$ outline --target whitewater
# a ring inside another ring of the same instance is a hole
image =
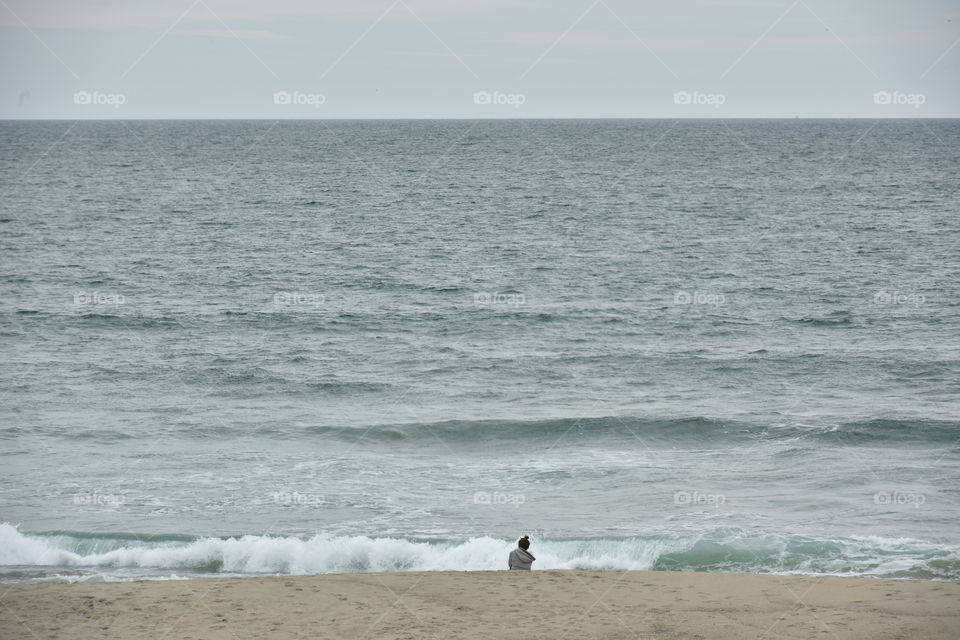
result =
[[[437,541],[319,535],[306,538],[264,536],[244,536],[235,538],[161,539],[97,538],[60,533],[26,536],[7,523],[0,525],[0,564],[10,567],[32,567],[9,572],[14,581],[61,579],[77,581],[130,579],[145,575],[152,577],[186,577],[409,571],[484,571],[505,569],[505,559],[515,542],[484,537],[460,541]],[[894,578],[898,577],[960,579],[960,547],[942,548],[919,540],[878,538],[822,539],[800,536],[750,536],[741,531],[719,529],[702,535],[618,539],[536,540],[538,569],[726,571],[807,575],[855,575]]]

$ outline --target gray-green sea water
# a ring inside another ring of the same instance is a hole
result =
[[[960,579],[960,210],[960,120],[510,121],[57,121],[0,123],[0,466],[0,580],[114,579],[341,571],[502,568],[517,536],[531,534],[538,568],[631,568]]]

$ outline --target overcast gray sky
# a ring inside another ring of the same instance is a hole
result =
[[[960,4],[957,0],[661,0],[348,0],[0,0],[0,118],[263,118],[714,117],[959,117],[960,108]]]

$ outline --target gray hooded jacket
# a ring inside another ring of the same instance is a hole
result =
[[[511,552],[509,556],[509,569],[514,570],[530,570],[535,557],[526,550],[518,547]]]

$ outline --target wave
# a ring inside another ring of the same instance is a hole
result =
[[[369,429],[364,437],[368,439],[413,439],[442,437],[444,441],[473,440],[528,440],[543,437],[555,439],[563,433],[569,438],[587,438],[617,435],[680,442],[692,440],[699,442],[730,443],[749,440],[809,440],[826,443],[833,442],[846,445],[888,443],[954,443],[960,435],[960,421],[880,419],[811,425],[795,424],[767,425],[699,417],[665,419],[606,416],[593,418],[564,418],[530,421],[500,420],[456,420],[426,424],[385,425]],[[357,433],[356,428],[316,427],[313,432],[334,435],[345,433],[353,440]]]
[[[307,426],[287,427],[275,424],[241,428],[219,425],[201,429],[194,424],[167,432],[168,437],[196,438],[267,437],[280,440],[313,437],[354,442],[360,437],[369,443],[435,442],[437,438],[449,443],[481,443],[492,444],[549,440],[554,443],[560,436],[569,441],[601,442],[605,439],[639,438],[650,444],[729,446],[744,442],[796,441],[800,443],[851,446],[894,445],[941,445],[954,443],[960,435],[960,421],[918,419],[882,419],[816,424],[759,424],[700,417],[665,419],[607,416],[584,418],[560,418],[541,420],[455,420],[426,423],[385,424],[352,426]],[[90,429],[84,430],[72,429],[40,430],[36,433],[79,440],[94,439],[128,439],[137,435],[120,430]],[[311,392],[343,393],[351,389],[381,390],[377,385],[360,381],[315,382],[309,386]],[[0,429],[0,440],[22,435],[22,429],[14,428]],[[294,387],[289,393],[300,391]]]
[[[99,579],[116,579],[117,575],[153,577],[171,572],[211,575],[298,574],[416,571],[471,571],[503,569],[513,542],[484,536],[460,541],[318,535],[307,538],[256,535],[222,538],[163,537],[110,535],[96,536],[64,532],[25,534],[12,524],[0,524],[0,564],[10,568],[0,571],[0,580],[22,579],[25,567],[35,568],[44,575],[66,575],[82,567],[95,572]],[[960,580],[960,546],[941,545],[909,538],[854,537],[836,538],[778,534],[756,534],[727,527],[695,535],[636,536],[623,538],[535,539],[536,569],[672,570],[887,577]]]
[[[471,441],[535,441],[541,438],[555,439],[561,435],[570,439],[584,438],[588,439],[619,436],[672,442],[731,443],[754,440],[809,440],[826,443],[841,443],[845,445],[891,443],[953,443],[960,435],[960,421],[881,419],[812,425],[795,424],[763,425],[701,417],[666,419],[606,416],[585,418],[563,418],[528,421],[504,420],[457,420],[440,422],[374,426],[370,428],[342,427],[306,427],[306,433],[355,440],[358,434],[363,433],[365,440],[412,440],[441,438],[446,442]],[[298,431],[295,435],[302,436],[305,431]]]
[[[821,317],[804,316],[798,319],[791,319],[793,322],[820,327],[848,327],[854,324],[851,314],[846,311],[836,311]]]

